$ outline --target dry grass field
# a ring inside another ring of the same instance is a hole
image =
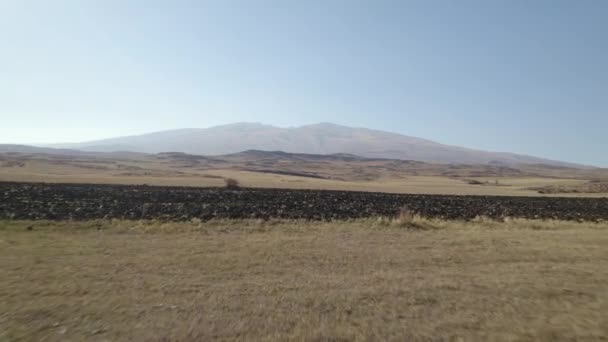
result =
[[[608,340],[608,223],[508,220],[504,223],[480,219],[472,222],[430,220],[405,216],[399,220],[377,219],[331,222],[272,221],[222,221],[174,223],[151,221],[89,221],[85,222],[1,221],[0,231],[0,341],[128,341],[277,340],[339,341],[343,340],[444,341],[594,341]]]
[[[153,176],[149,175],[133,176],[108,175],[95,173],[81,174],[68,173],[62,174],[53,174],[42,172],[0,172],[0,181],[30,182],[71,183],[113,184],[144,184],[162,186],[194,186],[207,187],[224,186],[224,178],[232,178],[238,180],[241,185],[246,187],[304,189],[314,189],[381,192],[396,193],[471,195],[536,196],[540,196],[539,192],[527,189],[533,187],[584,185],[587,181],[574,179],[558,179],[534,177],[508,177],[499,179],[501,185],[471,185],[465,180],[436,176],[406,176],[400,179],[388,178],[369,181],[347,181],[323,179],[245,171],[231,170],[212,170],[186,176]],[[551,193],[546,196],[606,197],[608,193]],[[480,180],[486,181],[485,177]]]
[[[608,193],[604,185],[608,182],[608,169],[578,169],[554,167],[539,165],[521,165],[516,168],[492,165],[449,165],[385,159],[363,159],[359,157],[338,155],[330,156],[293,154],[277,152],[249,151],[233,155],[210,157],[171,153],[152,155],[121,153],[61,155],[15,152],[0,153],[0,181],[67,183],[124,184],[143,184],[165,186],[223,186],[225,178],[235,178],[245,187],[345,190],[402,193],[471,195],[607,197]]]

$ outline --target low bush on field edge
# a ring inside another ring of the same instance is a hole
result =
[[[239,181],[233,178],[226,178],[224,179],[225,185],[225,187],[229,189],[236,189],[240,188],[240,184]]]

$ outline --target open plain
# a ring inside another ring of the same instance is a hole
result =
[[[153,155],[123,153],[77,156],[72,150],[66,155],[11,152],[0,155],[0,341],[198,341],[202,340],[329,341],[411,340],[416,341],[598,341],[608,339],[608,199],[605,192],[606,170],[525,165],[518,168],[490,165],[446,165],[356,157],[348,155],[318,156],[255,151],[214,158],[173,153]],[[229,179],[236,179],[234,187],[223,187]]]
[[[332,222],[232,220],[176,222],[103,220],[83,221],[0,221],[0,341],[151,341],[258,340],[355,341],[360,340],[427,341],[600,341],[608,339],[608,224],[510,219],[502,222],[480,219],[468,222],[407,217],[393,220],[381,218]]]
[[[525,164],[514,166],[451,164],[437,164],[405,160],[364,158],[348,154],[318,155],[260,151],[250,151],[222,156],[202,156],[179,153],[148,154],[125,152],[103,153],[0,145],[0,181],[20,182],[71,183],[210,187],[223,186],[226,179],[235,178],[243,187],[264,188],[307,189],[422,194],[516,196],[608,197],[608,169],[581,169],[544,165]]]

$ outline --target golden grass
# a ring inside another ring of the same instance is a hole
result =
[[[562,170],[532,169],[527,174],[543,174],[548,171],[553,177],[528,176],[522,177],[469,177],[473,171],[481,167],[471,166],[454,173],[463,176],[459,178],[443,176],[440,172],[445,166],[429,164],[429,168],[416,171],[411,170],[402,172],[391,169],[381,163],[377,165],[371,164],[305,164],[287,167],[286,170],[322,174],[326,179],[237,170],[247,166],[244,161],[221,164],[202,165],[150,158],[112,159],[85,157],[62,158],[41,155],[17,158],[15,165],[0,161],[0,181],[68,183],[117,184],[145,184],[163,186],[196,186],[203,187],[224,186],[224,179],[231,178],[237,180],[244,187],[303,189],[317,189],[427,194],[532,196],[607,197],[608,193],[591,193],[541,194],[528,188],[548,187],[580,187],[588,182],[587,177],[592,175],[597,178],[605,177],[606,170],[591,174],[578,170],[567,172]],[[285,170],[285,166],[278,161],[265,169]],[[475,180],[488,184],[482,185],[470,185],[469,180]]]
[[[0,221],[0,341],[26,341],[143,340],[150,341],[233,340],[297,340],[542,341],[599,340],[608,338],[608,223],[582,223],[509,219],[499,222],[481,218],[472,222],[425,219],[405,212],[399,217],[333,222],[275,221],[222,221],[173,223],[154,221],[88,221],[84,222]]]
[[[50,173],[47,169],[0,169],[0,181],[66,183],[112,184],[144,184],[162,186],[197,186],[204,187],[225,186],[224,178],[231,178],[237,180],[243,187],[265,188],[316,189],[397,193],[465,195],[526,196],[594,197],[606,197],[608,194],[602,193],[540,194],[527,188],[534,187],[569,185],[584,185],[585,180],[530,177],[507,177],[499,178],[499,186],[492,184],[497,178],[468,177],[462,179],[434,176],[406,176],[402,178],[382,178],[371,181],[346,181],[326,179],[320,179],[246,171],[222,170],[192,171],[185,175],[141,175],[127,176],[88,170],[64,170],[65,172]],[[472,185],[467,183],[468,179],[475,179],[491,182],[487,185]]]

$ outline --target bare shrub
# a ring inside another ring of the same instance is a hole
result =
[[[393,225],[396,226],[412,228],[423,228],[423,224],[425,221],[420,215],[404,206],[400,210],[398,215],[392,222]]]
[[[226,178],[224,179],[225,185],[225,187],[229,189],[236,189],[240,188],[240,184],[238,181],[238,180],[231,178]]]
[[[400,224],[409,224],[413,222],[416,216],[416,214],[405,206],[401,208],[398,216],[397,219]]]
[[[387,227],[388,226],[391,224],[391,219],[387,217],[378,217],[376,221],[379,226]]]

